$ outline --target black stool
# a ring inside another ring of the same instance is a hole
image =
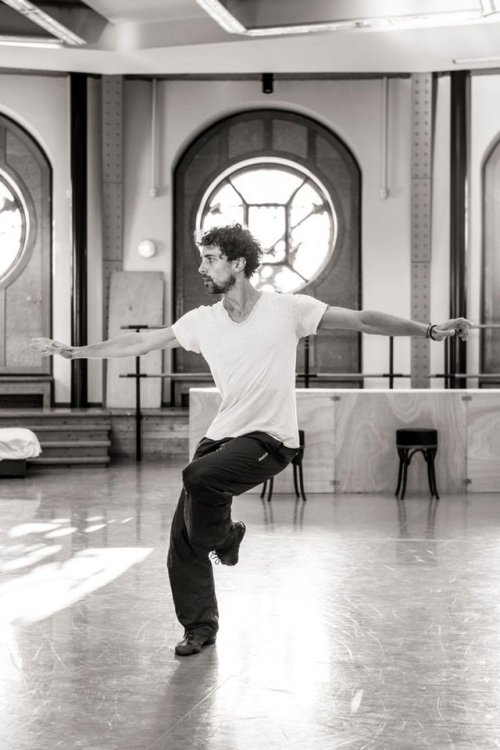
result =
[[[406,488],[408,467],[414,454],[418,452],[422,453],[427,465],[428,480],[431,496],[439,500],[439,495],[437,490],[434,460],[437,452],[438,435],[437,430],[428,428],[413,428],[409,429],[398,429],[396,432],[396,445],[400,461],[399,465],[397,489],[394,495],[398,496],[401,489],[400,499],[404,499]]]
[[[302,465],[305,443],[305,436],[303,430],[299,430],[299,448],[296,455],[291,462],[293,469],[293,476],[295,492],[297,497],[301,497],[304,502],[307,500],[305,493],[304,486]],[[269,483],[267,502],[271,501],[273,491],[274,477],[264,483],[261,495],[262,499],[265,495]]]

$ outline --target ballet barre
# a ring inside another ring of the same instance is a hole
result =
[[[401,378],[410,378],[412,374],[400,373],[354,373],[350,372],[340,373],[302,373],[300,372],[295,374],[297,378],[305,378],[306,376],[312,379],[361,380],[367,378],[386,378],[390,377]],[[170,378],[176,380],[214,380],[210,372],[164,372],[162,373],[132,373],[120,374],[119,377],[124,378],[135,378],[137,377],[145,379],[150,378]]]
[[[425,376],[430,379],[433,378],[448,379],[453,378],[476,379],[495,379],[500,381],[500,373],[438,373]]]
[[[394,336],[389,336],[389,371],[385,373],[310,373],[310,337],[304,337],[304,372],[296,372],[296,379],[304,381],[304,387],[308,388],[311,381],[321,381],[340,382],[351,381],[363,383],[365,379],[389,379],[389,389],[393,389],[395,378],[411,378],[411,374],[406,373],[394,372]],[[173,382],[182,380],[198,382],[215,383],[210,372],[166,372],[151,374],[141,372],[140,356],[136,356],[135,361],[135,373],[120,374],[120,378],[135,378],[135,383],[136,406],[135,404],[136,461],[142,461],[142,436],[141,424],[142,420],[141,397],[141,380],[146,378],[159,379],[168,379]],[[500,380],[500,373],[459,374],[455,373],[440,373],[426,376],[430,379],[435,378],[444,380],[447,388],[454,378]],[[139,331],[146,330],[157,330],[168,326],[161,325],[137,324],[121,326],[122,329]],[[493,329],[500,328],[500,323],[474,324],[470,329]],[[445,362],[448,362],[448,349],[449,339],[445,339]]]
[[[136,357],[136,372],[120,374],[119,378],[132,378],[136,380],[135,432],[136,452],[136,461],[140,462],[142,458],[142,425],[141,390],[140,383],[142,379],[170,379],[176,381],[184,380],[215,383],[210,372],[168,372],[148,374],[140,372],[140,357]],[[389,378],[392,386],[392,381],[395,377],[410,378],[411,374],[397,373],[315,373],[300,372],[295,374],[297,379],[305,379],[308,385],[310,379],[346,382],[346,380],[362,381],[369,378]]]

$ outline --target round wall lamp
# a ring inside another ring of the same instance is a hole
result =
[[[137,251],[139,255],[143,258],[149,258],[153,257],[156,253],[156,246],[154,241],[149,239],[145,239],[140,242],[137,247]]]

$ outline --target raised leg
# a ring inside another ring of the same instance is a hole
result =
[[[210,551],[225,548],[234,536],[231,509],[233,495],[238,495],[269,480],[289,463],[295,452],[282,446],[280,442],[264,433],[250,433],[240,437],[216,441],[204,438],[198,446],[193,460],[183,471],[183,491],[172,523],[171,540],[167,563],[176,612],[179,620],[186,630],[208,636],[213,635],[218,627],[218,616],[211,562],[208,557]]]

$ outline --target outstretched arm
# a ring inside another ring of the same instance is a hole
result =
[[[392,336],[412,336],[429,337],[438,342],[457,334],[465,341],[472,323],[464,318],[451,319],[441,324],[435,325],[429,331],[430,325],[380,312],[368,310],[358,311],[337,307],[328,307],[321,321],[319,328],[327,330],[340,329],[347,329],[365,333]]]
[[[157,349],[178,347],[180,345],[173,332],[172,327],[168,327],[157,330],[125,333],[99,343],[81,347],[73,347],[48,338],[36,338],[31,340],[30,345],[31,349],[43,355],[59,355],[67,359],[86,358],[110,358],[134,356],[138,356]]]

